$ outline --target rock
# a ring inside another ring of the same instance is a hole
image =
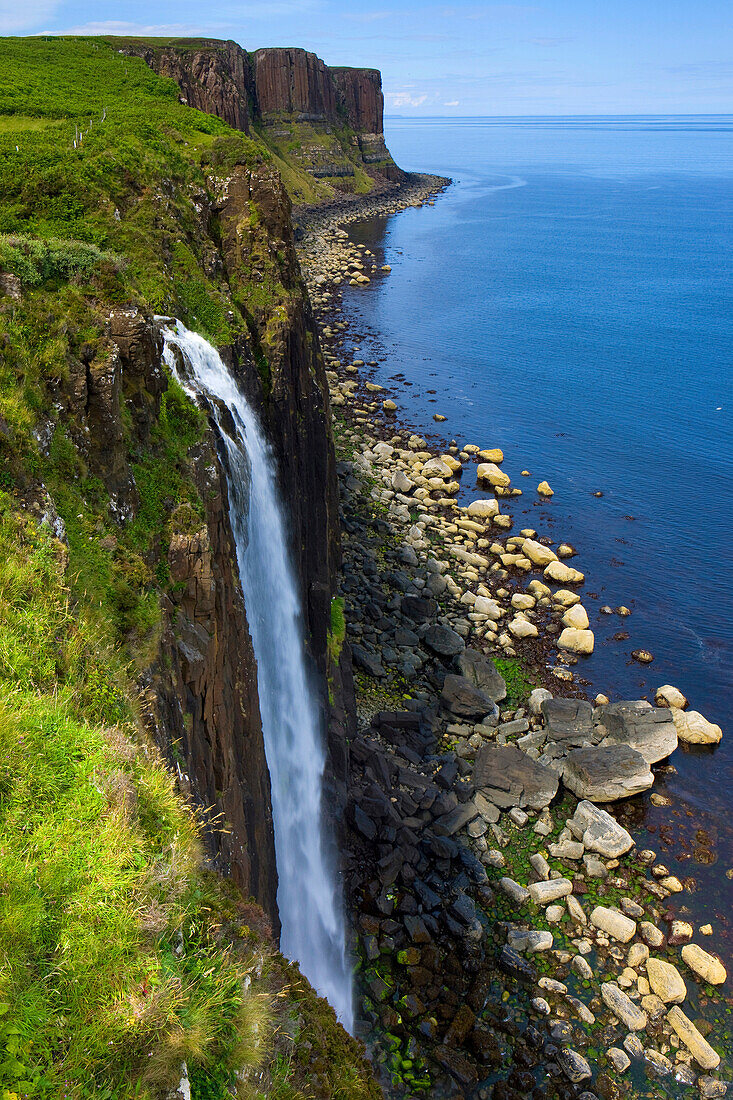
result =
[[[441,458],[436,457],[428,460],[422,467],[422,476],[428,479],[434,477],[445,480],[451,478],[453,472],[450,466]]]
[[[619,744],[585,749],[576,749],[567,756],[563,771],[563,783],[579,798],[599,802],[608,802],[632,796],[650,788],[655,780],[649,766],[640,753],[626,745]]]
[[[472,648],[466,648],[459,655],[456,662],[462,675],[495,702],[500,702],[506,698],[507,691],[505,682],[490,658]]]
[[[557,561],[557,556],[551,549],[532,539],[526,538],[522,544],[522,552],[533,564],[541,567],[545,567],[552,562]]]
[[[557,1061],[564,1075],[573,1083],[577,1083],[592,1076],[592,1072],[590,1066],[584,1057],[575,1051],[569,1048],[564,1048],[559,1051],[557,1055]]]
[[[553,698],[552,693],[544,688],[535,688],[530,694],[528,702],[530,713],[536,716],[540,714],[542,703]]]
[[[477,468],[477,479],[480,481],[488,481],[492,486],[504,488],[510,486],[510,477],[499,468],[495,463],[489,462],[481,463]]]
[[[567,896],[566,901],[567,910],[573,923],[578,926],[582,927],[587,925],[587,917],[581,905],[572,894]]]
[[[631,940],[636,933],[637,927],[635,922],[618,911],[602,906],[598,906],[590,913],[590,921],[594,926],[620,942],[626,943]]]
[[[414,484],[408,476],[401,470],[397,470],[393,475],[391,482],[392,487],[395,491],[403,494],[407,494],[414,488]],[[388,403],[384,402],[385,407]]]
[[[480,499],[472,502],[468,505],[467,514],[471,517],[478,519],[490,520],[499,513],[499,502],[495,499],[488,500]]]
[[[547,481],[541,481],[537,487],[537,492],[541,495],[546,497],[550,497],[554,495],[554,492]]]
[[[376,678],[384,677],[387,674],[378,657],[359,644],[352,644],[352,656],[355,663],[370,675]]]
[[[585,578],[583,573],[559,561],[555,561],[550,563],[544,570],[545,577],[560,584],[579,584],[583,582]]]
[[[634,845],[633,838],[608,812],[596,806],[592,802],[585,800],[579,803],[572,818],[567,822],[573,835],[581,839],[585,847],[607,858],[617,858],[629,851]]]
[[[554,904],[549,905],[545,911],[545,917],[549,923],[556,923],[560,922],[565,914],[565,910],[562,905]]]
[[[480,718],[492,712],[494,708],[494,701],[472,683],[466,677],[450,673],[445,678],[441,695],[441,701],[445,708],[456,716],[470,718]]]
[[[647,960],[646,969],[650,986],[655,995],[664,1003],[682,1003],[688,994],[685,983],[674,965],[663,960],[652,957]]]
[[[669,756],[677,747],[677,729],[670,710],[666,708],[653,708],[634,702],[620,702],[607,705],[603,708],[601,719],[602,726],[607,732],[607,736],[601,743],[605,745],[612,744],[626,744],[641,754],[649,765],[658,762]]]
[[[560,878],[530,884],[528,887],[529,895],[536,904],[542,905],[546,905],[561,898],[565,897],[572,893],[572,884],[568,879]]]
[[[703,1070],[715,1070],[720,1063],[720,1057],[676,1004],[669,1010],[666,1019],[675,1032],[688,1049]]]
[[[630,999],[615,983],[607,982],[601,984],[601,995],[604,1002],[613,1014],[631,1031],[641,1031],[647,1026],[648,1020],[646,1013],[633,1003]]]
[[[567,627],[582,631],[588,629],[589,625],[589,618],[586,610],[579,602],[567,610],[562,617],[562,623]]]
[[[727,1093],[729,1083],[709,1076],[701,1076],[698,1081],[698,1086],[702,1100],[723,1100]]]
[[[576,955],[572,960],[571,967],[575,974],[582,980],[592,980],[593,976],[593,970],[585,958],[581,955]]]
[[[640,663],[647,664],[653,662],[654,658],[652,653],[650,651],[643,649],[637,649],[631,652],[632,658]]]
[[[526,619],[517,617],[509,623],[508,629],[517,639],[524,639],[528,637],[537,637],[539,632],[537,627]]]
[[[509,796],[507,809],[517,805],[521,808],[539,810],[548,806],[557,792],[559,781],[557,773],[534,760],[514,745],[485,745],[477,752],[472,781],[477,790],[484,790],[488,798],[494,800],[498,798],[497,792],[506,792]]]
[[[631,1062],[627,1054],[619,1048],[609,1048],[606,1053],[610,1062],[618,1073],[623,1073],[629,1068]]]
[[[675,687],[671,685],[663,685],[656,690],[655,697],[655,701],[659,707],[665,707],[680,709],[685,709],[688,704],[686,697]]]
[[[690,943],[682,947],[681,954],[684,961],[696,975],[704,981],[713,985],[720,985],[726,981],[727,973],[725,968],[719,960],[694,943]]]
[[[670,710],[677,732],[680,741],[695,744],[718,744],[722,738],[722,729],[704,718],[698,711],[685,711],[675,708]]]
[[[646,1048],[644,1054],[645,1060],[648,1066],[657,1076],[667,1076],[672,1072],[673,1066],[669,1059],[660,1053],[650,1048]]]
[[[503,451],[499,448],[494,448],[492,449],[485,449],[478,451],[478,457],[485,462],[496,463],[502,463],[504,460],[504,456]]]
[[[665,939],[664,935],[655,925],[648,921],[643,921],[640,925],[640,932],[647,945],[654,949],[661,947]]]
[[[518,952],[536,953],[551,950],[554,941],[552,933],[548,931],[511,929],[508,938],[509,946]]]
[[[557,643],[560,648],[584,655],[591,655],[594,649],[594,632],[588,629],[576,629],[571,627],[567,627],[561,632]],[[568,614],[577,609],[574,607]]]
[[[451,628],[440,623],[435,623],[430,626],[425,633],[423,640],[427,648],[442,656],[454,656],[462,652],[465,648],[465,643],[462,637]]]
[[[633,943],[629,949],[627,957],[627,965],[633,969],[637,969],[649,959],[649,949],[646,944],[638,943]]]
[[[563,840],[556,843],[549,844],[548,849],[551,856],[561,860],[581,860],[585,849],[583,842],[568,840]]]
[[[499,966],[507,973],[521,981],[533,984],[537,981],[537,971],[534,966],[514,951],[508,945],[504,945],[499,957]]]
[[[530,895],[528,890],[510,878],[505,876],[500,879],[498,884],[500,889],[513,901],[520,905],[525,904],[529,899]]]

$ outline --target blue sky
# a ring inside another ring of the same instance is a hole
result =
[[[235,39],[245,47],[300,45],[315,52],[330,64],[368,65],[382,69],[387,113],[406,115],[556,114],[571,113],[700,113],[733,111],[733,11],[728,0],[535,0],[512,2],[434,2],[423,0],[209,0],[65,0],[0,0],[0,34],[89,33],[204,35]]]

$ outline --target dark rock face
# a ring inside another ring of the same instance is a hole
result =
[[[339,67],[331,67],[329,71],[338,93],[338,102],[349,124],[357,133],[364,134],[379,135],[383,134],[383,99],[381,77],[379,70]]]
[[[253,92],[252,70],[249,56],[235,41],[195,40],[195,48],[181,49],[174,46],[154,49],[142,43],[138,47],[126,44],[125,51],[142,57],[155,72],[175,80],[181,90],[181,100],[190,106],[222,119],[235,129],[248,133],[250,124],[250,110],[249,105]],[[185,46],[187,40],[181,40],[181,47]]]
[[[379,70],[330,67],[314,54],[300,48],[265,48],[250,54],[233,41],[182,39],[176,45],[125,44],[125,52],[142,58],[156,73],[174,79],[181,90],[181,100],[192,107],[219,117],[235,128],[248,133],[252,122],[270,128],[288,120],[313,123],[330,136],[347,126],[353,133],[344,151],[333,138],[341,160],[321,163],[324,150],[311,150],[315,158],[310,164],[306,155],[304,165],[316,177],[354,177],[354,158],[378,179],[399,182],[405,177],[392,161],[383,137],[383,97]]]
[[[263,118],[275,113],[300,114],[319,120],[332,120],[336,117],[337,102],[336,87],[328,68],[323,61],[314,54],[301,49],[268,48],[259,50],[253,54],[255,79],[255,90],[258,109]]]
[[[222,870],[231,875],[246,896],[255,896],[277,927],[276,876],[268,775],[260,724],[255,665],[237,569],[228,513],[226,487],[212,431],[190,452],[191,474],[206,508],[203,523],[194,531],[172,513],[168,562],[172,582],[171,595],[162,597],[162,629],[158,657],[142,678],[143,711],[147,725],[165,755],[175,759],[180,785],[217,819],[204,837],[211,857]],[[123,422],[123,412],[129,417],[133,453],[146,446],[159,413],[161,397],[169,385],[161,366],[162,339],[154,323],[135,309],[113,311],[108,328],[111,353],[71,370],[69,398],[74,406],[85,449],[109,492],[113,507],[122,520],[132,519],[139,504]]]

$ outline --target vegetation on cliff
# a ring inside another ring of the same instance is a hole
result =
[[[214,457],[203,416],[157,365],[154,344],[145,351],[146,372],[121,371],[111,311],[174,314],[215,341],[248,340],[267,371],[267,355],[290,300],[303,292],[276,240],[270,250],[252,189],[244,192],[240,213],[253,232],[224,262],[218,205],[230,179],[260,180],[265,191],[272,171],[267,150],[219,120],[180,105],[177,86],[99,40],[4,39],[0,53],[0,571],[0,877],[0,1097],[157,1098],[176,1085],[186,1062],[195,1098],[376,1096],[358,1047],[337,1027],[334,1015],[272,947],[264,914],[201,864],[199,822],[147,734],[138,676],[158,654],[161,598],[175,600],[167,554],[172,538],[201,528],[208,499],[197,465]],[[130,339],[149,339],[143,324]]]

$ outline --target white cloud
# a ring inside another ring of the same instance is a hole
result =
[[[452,101],[448,101],[443,104],[446,107],[455,107],[459,106],[459,101],[457,100],[450,100]]]
[[[387,97],[390,102],[390,106],[397,108],[402,107],[418,107],[424,104],[428,98],[427,94],[414,95],[408,91],[399,91],[401,92],[388,93]]]
[[[221,29],[209,23],[205,30],[201,24],[155,24],[147,25],[123,21],[109,20],[105,21],[91,22],[56,32],[61,35],[95,36],[95,35],[160,37],[197,35],[211,37],[212,30]]]
[[[33,30],[52,16],[60,4],[60,0],[28,0],[22,5],[13,0],[0,0],[0,34],[7,34],[27,30]]]

